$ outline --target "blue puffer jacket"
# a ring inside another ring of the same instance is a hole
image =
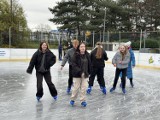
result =
[[[135,58],[133,50],[131,48],[129,49],[130,55],[130,61],[128,65],[127,72],[127,77],[128,79],[133,78],[132,70],[132,66],[135,66],[136,62],[135,64]]]

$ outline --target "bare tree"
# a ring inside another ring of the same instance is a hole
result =
[[[39,26],[38,24],[36,28],[34,28],[38,31],[45,32],[50,32],[51,31],[51,27],[47,24],[39,24]]]

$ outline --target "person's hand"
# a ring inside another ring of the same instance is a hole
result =
[[[61,69],[62,71],[63,67],[62,65],[60,69]]]
[[[33,73],[31,72],[30,72],[27,70],[26,69],[26,73],[31,74]]]
[[[82,79],[84,76],[84,71],[81,75]]]
[[[112,64],[114,65],[115,68],[116,66],[116,64]]]
[[[119,64],[122,64],[122,61],[119,61]]]

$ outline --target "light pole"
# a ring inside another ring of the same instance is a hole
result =
[[[11,24],[9,28],[9,48],[11,48],[11,39],[12,33],[11,35],[12,22],[12,0],[10,0],[10,8],[11,20]]]
[[[103,27],[104,25],[103,32],[103,43],[104,41],[105,31],[105,27],[106,15],[106,8],[105,6],[105,10],[104,19],[104,23]]]
[[[11,20],[11,24],[12,22],[12,6],[13,4],[12,0],[10,0],[10,8]]]

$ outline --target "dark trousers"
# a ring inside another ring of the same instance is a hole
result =
[[[48,72],[44,73],[42,73],[36,72],[37,82],[37,91],[36,96],[41,97],[43,96],[43,84],[42,86],[43,80],[43,76],[45,80],[49,88],[49,89],[51,96],[54,96],[52,97],[57,96],[57,91],[54,85],[51,80],[51,75],[49,70]]]
[[[89,86],[93,86],[95,77],[97,74],[97,80],[99,84],[101,87],[105,87],[104,74],[104,67],[95,68],[93,67],[91,71],[91,74],[89,78]]]
[[[129,78],[131,84],[133,82],[133,78]]]
[[[68,88],[72,88],[71,87],[73,83],[72,68],[71,64],[70,66],[69,64],[69,75],[68,84]]]
[[[116,87],[120,73],[122,72],[122,79],[121,77],[122,88],[125,88],[126,80],[126,76],[127,68],[122,69],[116,68],[114,81],[113,88],[117,88]]]
[[[59,60],[62,60],[62,51],[59,51]]]
[[[130,84],[133,84],[133,78],[129,78],[130,82]],[[122,78],[121,79],[122,81]]]

